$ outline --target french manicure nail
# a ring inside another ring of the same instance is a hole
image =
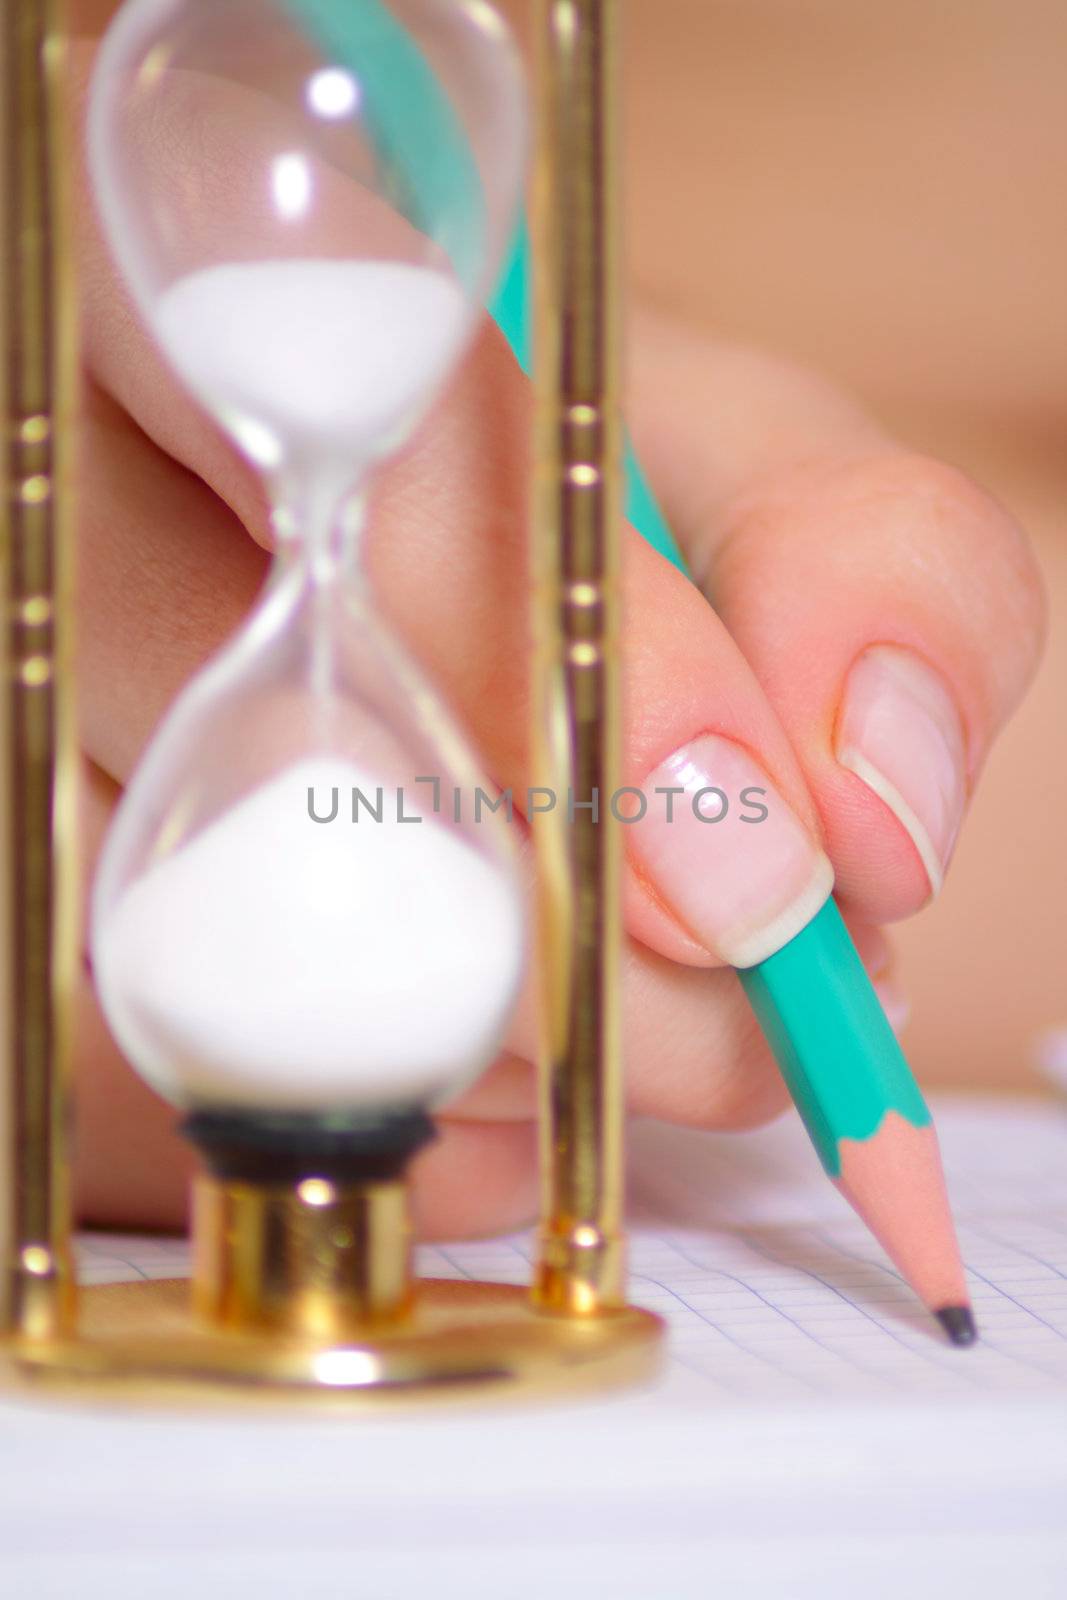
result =
[[[848,676],[835,740],[837,760],[862,780],[888,806],[909,835],[926,871],[933,894],[939,892],[962,820],[966,796],[964,731],[953,700],[939,675],[910,650],[882,644],[868,649],[857,659]]]
[[[673,753],[652,772],[642,787],[646,805],[640,820],[628,826],[632,856],[662,901],[707,950],[735,967],[748,967],[767,958],[803,929],[832,892],[833,872],[829,860],[769,780],[764,770],[742,746],[717,735],[705,734]]]

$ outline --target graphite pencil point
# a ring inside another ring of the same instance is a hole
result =
[[[966,1305],[949,1305],[937,1309],[935,1314],[952,1343],[957,1346],[964,1347],[974,1344],[977,1339],[977,1331],[972,1309]]]

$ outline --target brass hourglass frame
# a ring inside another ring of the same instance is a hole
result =
[[[7,0],[3,13],[0,154],[0,337],[5,362],[0,380],[4,687],[0,707],[3,758],[0,1103],[0,1226],[3,1232],[0,1326],[9,1374],[27,1379],[131,1385],[136,1391],[321,1395],[352,1401],[617,1382],[642,1374],[656,1357],[659,1320],[627,1304],[622,1201],[623,1094],[619,1031],[619,840],[610,818],[560,807],[536,819],[541,996],[541,1220],[532,1282],[526,1287],[411,1280],[403,1184],[389,1175],[341,1190],[319,1179],[257,1187],[205,1178],[198,1193],[193,1313],[185,1283],[144,1283],[78,1290],[72,1267],[67,1082],[77,950],[70,509],[76,414],[76,340],[65,190],[68,139],[61,108],[62,38],[59,0]],[[618,0],[537,0],[536,116],[538,133],[532,207],[537,414],[532,601],[536,643],[535,748],[539,782],[576,795],[615,792],[619,752],[619,614],[620,447],[612,62]]]

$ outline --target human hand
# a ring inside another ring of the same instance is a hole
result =
[[[635,317],[630,415],[639,449],[696,576],[718,611],[627,529],[625,535],[626,720],[623,782],[632,785],[767,789],[767,819],[739,834],[685,814],[672,826],[627,830],[625,1037],[632,1109],[713,1127],[745,1126],[778,1110],[785,1092],[726,961],[760,960],[796,931],[828,890],[831,870],[871,970],[884,975],[889,961],[876,925],[916,910],[943,874],[967,799],[995,733],[1017,701],[1037,659],[1043,623],[1040,587],[1020,535],[1002,509],[949,469],[910,455],[822,381],[765,357],[700,340],[663,318]],[[90,854],[148,736],[177,690],[244,616],[267,569],[270,523],[259,482],[171,378],[130,312],[86,204],[80,242],[88,387],[80,536],[80,672]],[[403,461],[383,475],[367,544],[371,575],[383,609],[465,721],[493,778],[520,798],[533,781],[526,744],[528,677],[525,526],[529,393],[497,333],[487,326],[454,387]],[[415,1195],[424,1231],[449,1235],[522,1222],[534,1206],[533,1005],[527,992],[496,1066],[442,1121],[442,1138],[419,1162]],[[86,984],[80,1040],[81,1208],[93,1220],[159,1223],[181,1214],[183,1154],[163,1128],[168,1119],[117,1058]]]

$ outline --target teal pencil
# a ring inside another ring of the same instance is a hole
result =
[[[802,931],[771,956],[738,974],[826,1172],[866,1222],[955,1344],[972,1344],[976,1335],[931,1116],[832,896]],[[477,171],[448,99],[414,41],[379,0],[337,7],[328,0],[286,0],[287,7],[327,57],[351,70],[362,87],[362,111],[406,180],[406,204],[415,223],[440,211],[443,194],[478,193]],[[522,225],[490,309],[524,371],[530,368],[529,241]],[[625,459],[627,517],[648,543],[688,577],[684,559],[629,444]]]

